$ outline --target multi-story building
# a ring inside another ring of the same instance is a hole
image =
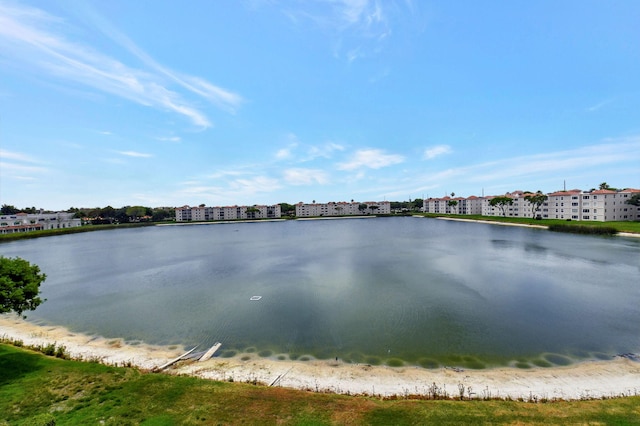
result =
[[[0,216],[0,233],[5,234],[19,232],[26,232],[38,230],[59,229],[78,227],[82,225],[82,220],[74,217],[74,213],[59,212],[55,213],[38,213],[34,214],[20,213],[9,215],[4,215]]]
[[[256,219],[281,218],[281,206],[277,204],[275,205],[233,206],[215,207],[207,207],[203,205],[195,207],[184,206],[176,209],[176,222],[195,221],[232,220],[245,219]]]
[[[315,217],[338,216],[363,215],[376,214],[391,214],[391,203],[387,201],[377,202],[351,202],[340,202],[318,203],[306,204],[301,202],[295,205],[297,217]]]
[[[458,214],[463,215],[479,214],[485,216],[530,217],[539,216],[544,219],[556,219],[590,221],[640,221],[640,207],[631,205],[625,202],[635,194],[640,193],[639,189],[581,191],[577,189],[554,192],[547,194],[547,200],[534,212],[535,206],[526,199],[529,194],[522,191],[515,191],[501,196],[511,198],[512,203],[504,206],[491,206],[490,201],[497,196],[458,198],[453,199],[448,197],[424,199],[423,211],[430,213]],[[451,200],[458,201],[457,205],[452,205]]]

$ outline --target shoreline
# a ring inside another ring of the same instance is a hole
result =
[[[411,395],[460,397],[461,389],[465,396],[480,399],[498,398],[530,401],[595,399],[613,397],[640,395],[640,363],[619,356],[609,361],[586,361],[562,367],[521,369],[504,367],[482,370],[468,370],[448,368],[428,369],[415,366],[394,367],[353,364],[332,360],[282,361],[260,357],[255,354],[244,360],[239,357],[225,358],[213,358],[204,362],[185,362],[166,370],[165,374],[188,375],[212,380],[256,383],[309,391],[387,397],[405,397]],[[107,365],[133,366],[149,371],[186,352],[182,346],[160,346],[144,344],[131,344],[117,338],[111,339],[75,333],[61,326],[46,326],[30,323],[16,315],[0,315],[0,338],[23,341],[25,346],[36,346],[54,343],[64,346],[71,359],[100,362]]]
[[[434,219],[444,220],[466,222],[473,223],[494,224],[492,225],[512,226],[529,228],[540,229],[548,229],[549,227],[545,225],[537,225],[518,223],[503,222],[486,220],[470,219],[459,218],[445,217],[437,217]],[[615,236],[629,237],[636,238],[640,238],[640,234],[635,233],[623,232],[619,232],[614,235]],[[425,217],[423,216],[413,216],[416,217]]]

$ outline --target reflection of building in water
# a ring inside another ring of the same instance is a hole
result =
[[[458,197],[428,198],[423,201],[423,212],[430,213],[517,217],[539,217],[543,219],[566,219],[585,221],[640,221],[640,207],[625,203],[635,194],[640,194],[640,189],[609,190],[605,189],[601,190],[584,191],[576,190],[559,191],[547,194],[547,199],[538,207],[527,200],[527,196],[536,195],[520,191],[516,191],[499,196],[487,196],[479,197],[473,196],[466,198]],[[512,200],[510,204],[498,205],[491,205],[491,200],[498,197],[506,197]]]
[[[9,215],[4,215],[0,216],[0,234],[6,234],[18,232],[24,232],[40,230],[59,229],[77,227],[82,225],[81,219],[74,218],[74,213],[57,212],[59,213],[40,213],[34,214],[20,213]]]
[[[224,220],[253,219],[281,218],[281,206],[278,204],[275,205],[234,206],[218,207],[207,207],[203,205],[195,207],[184,206],[175,209],[176,215],[176,221],[180,222],[187,221],[201,221]]]

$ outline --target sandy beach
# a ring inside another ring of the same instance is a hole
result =
[[[617,356],[610,361],[587,361],[564,367],[522,369],[504,368],[481,370],[463,370],[450,368],[426,369],[412,366],[400,367],[374,366],[363,364],[351,364],[333,360],[281,361],[252,354],[248,357],[216,358],[203,362],[187,361],[165,370],[169,374],[184,374],[215,380],[242,382],[252,382],[311,391],[386,396],[429,395],[435,393],[458,398],[462,390],[465,397],[486,398],[505,398],[529,400],[557,399],[568,400],[640,395],[640,362]],[[149,371],[182,354],[186,348],[157,346],[143,344],[129,345],[119,339],[110,339],[74,333],[63,327],[37,325],[21,319],[14,315],[0,315],[0,337],[23,341],[25,345],[42,345],[53,343],[65,346],[68,353],[74,359],[99,361],[111,365],[132,365]]]

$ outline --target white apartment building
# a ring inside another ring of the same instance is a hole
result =
[[[281,218],[281,206],[277,204],[275,205],[234,206],[214,207],[207,207],[203,205],[195,207],[184,206],[175,209],[177,222],[194,221],[234,220],[245,219],[256,219]]]
[[[628,204],[625,202],[635,194],[640,193],[640,189],[626,189],[617,191],[609,190],[596,190],[585,192],[578,189],[559,191],[547,194],[547,199],[535,213],[534,206],[525,198],[528,194],[522,191],[516,191],[503,195],[512,199],[514,204],[504,206],[504,215],[508,217],[529,217],[540,216],[544,219],[556,219],[588,221],[640,221],[640,207]],[[497,196],[478,197],[473,196],[466,198],[457,198],[453,199],[449,197],[424,199],[423,212],[430,213],[469,215],[479,214],[485,216],[503,216],[503,210],[498,206],[491,206],[490,201]],[[448,203],[455,199],[459,203],[454,207]]]
[[[387,201],[377,202],[351,202],[340,202],[318,203],[306,204],[301,202],[295,205],[297,217],[315,217],[338,216],[363,215],[376,214],[391,214],[391,203]]]
[[[626,189],[621,191],[603,190],[598,190],[587,192],[576,190],[557,192],[549,194],[548,199],[543,205],[543,218],[580,220],[585,221],[640,221],[640,207],[627,204],[626,201],[640,190],[634,189]]]
[[[17,232],[26,232],[38,230],[59,229],[78,227],[82,225],[82,220],[74,217],[74,213],[59,212],[55,213],[38,213],[34,214],[20,213],[9,215],[4,215],[0,216],[0,234],[7,234]]]

